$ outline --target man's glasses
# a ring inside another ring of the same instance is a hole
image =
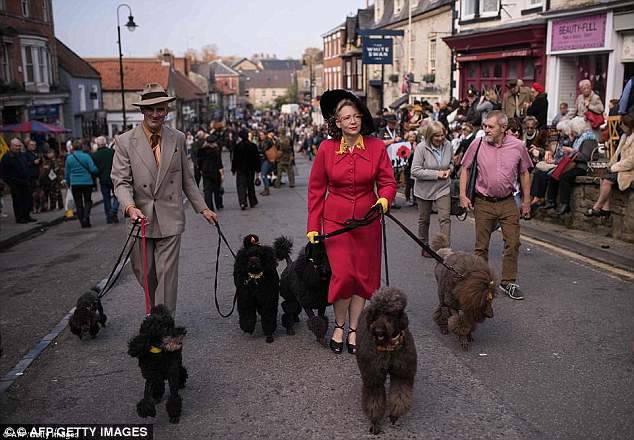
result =
[[[358,122],[362,121],[363,117],[364,116],[360,114],[356,114],[354,115],[348,115],[342,116],[339,118],[340,122],[348,123],[352,121],[353,119]]]

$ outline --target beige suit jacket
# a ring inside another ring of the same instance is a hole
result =
[[[193,179],[186,154],[184,133],[164,125],[161,132],[161,154],[160,167],[157,167],[151,148],[141,125],[135,128],[115,137],[115,150],[111,175],[115,194],[123,209],[133,203],[148,219],[146,235],[151,238],[161,238],[180,234],[184,231],[185,215],[182,200],[183,191],[198,214],[208,207]]]

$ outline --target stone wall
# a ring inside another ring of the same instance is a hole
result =
[[[561,217],[555,215],[554,210],[546,211],[540,210],[535,217],[541,220],[562,224],[569,228],[587,231],[600,235],[607,236],[629,242],[634,244],[634,189],[630,188],[624,192],[619,191],[615,184],[611,193],[611,209],[612,213],[609,219],[594,217],[586,217],[583,213],[593,206],[599,195],[599,183],[597,178],[583,176],[577,178],[571,198],[571,212]]]

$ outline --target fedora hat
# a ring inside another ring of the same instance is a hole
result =
[[[341,89],[337,89],[333,90],[329,90],[323,93],[320,100],[320,107],[324,119],[328,120],[334,117],[338,105],[343,99],[352,101],[362,115],[362,123],[361,134],[368,135],[375,131],[374,121],[370,112],[365,104],[354,94],[348,91]]]
[[[170,97],[160,84],[156,83],[147,83],[144,87],[140,95],[142,99],[138,102],[131,104],[138,107],[149,106],[155,105],[163,103],[168,103],[173,101],[177,98],[173,97]]]

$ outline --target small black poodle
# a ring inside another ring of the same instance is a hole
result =
[[[165,380],[168,381],[170,396],[166,403],[166,407],[170,423],[179,423],[182,409],[182,399],[179,394],[179,389],[184,388],[188,375],[187,371],[182,364],[182,354],[183,340],[187,330],[183,327],[175,327],[174,320],[168,308],[161,303],[151,309],[151,313],[141,323],[139,334],[128,342],[128,355],[139,358],[139,365],[142,375],[145,380],[144,396],[137,404],[137,414],[141,417],[155,417],[156,413],[155,405],[160,401],[165,391]]]
[[[260,244],[258,235],[250,234],[243,238],[243,246],[238,252],[235,259],[233,275],[236,288],[237,306],[240,328],[245,332],[250,334],[254,332],[258,314],[260,315],[262,328],[265,335],[267,343],[272,343],[274,339],[273,335],[277,326],[277,316],[279,296],[279,276],[277,272],[277,258],[282,252],[271,247]]]
[[[73,315],[69,321],[69,326],[72,333],[76,335],[81,339],[88,334],[94,339],[99,332],[101,327],[104,327],[108,317],[105,315],[99,296],[93,291],[87,291],[79,297]]]
[[[392,424],[400,417],[409,411],[411,405],[414,380],[417,370],[417,355],[413,337],[408,328],[408,318],[406,312],[407,298],[403,292],[394,288],[381,288],[374,294],[368,307],[365,308],[360,317],[357,341],[357,361],[363,382],[362,391],[362,409],[371,422],[370,433],[377,434],[381,432],[380,422],[385,412],[387,406]],[[386,402],[385,384],[388,374],[390,378],[390,387]]]
[[[299,321],[299,316],[303,308],[308,317],[308,327],[314,334],[318,342],[324,343],[326,334],[328,330],[328,318],[324,315],[328,304],[328,290],[331,277],[331,270],[323,241],[316,244],[308,243],[295,260],[282,271],[280,282],[280,294],[284,300],[281,305],[284,312],[282,316],[282,324],[290,335],[294,334],[294,324]],[[313,311],[317,309],[317,316]]]

